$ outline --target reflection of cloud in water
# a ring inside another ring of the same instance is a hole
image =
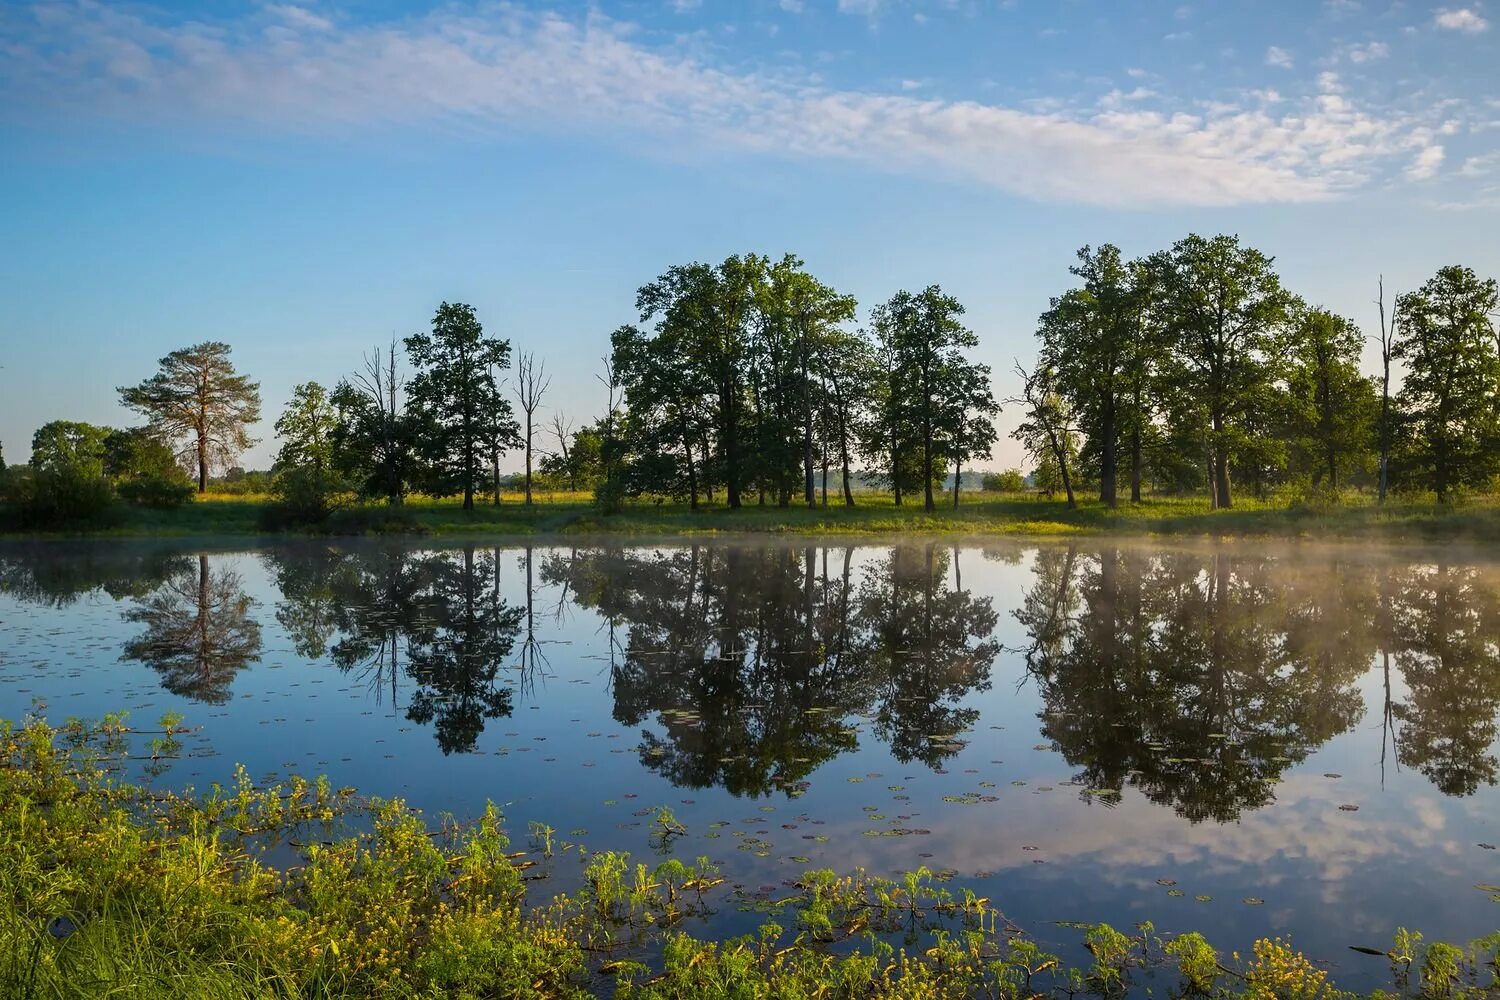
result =
[[[1292,883],[1317,883],[1317,901],[1333,909],[1353,928],[1380,928],[1391,914],[1365,914],[1355,907],[1363,875],[1401,866],[1420,879],[1451,882],[1466,875],[1461,859],[1469,846],[1446,834],[1448,820],[1443,802],[1424,796],[1386,810],[1362,807],[1358,813],[1340,812],[1320,776],[1295,775],[1278,786],[1277,803],[1230,824],[1191,824],[1131,793],[1101,822],[1095,811],[1071,797],[1054,798],[1055,793],[1001,792],[1001,802],[961,807],[970,822],[954,823],[932,814],[916,818],[908,825],[932,829],[930,835],[887,839],[862,836],[874,824],[830,821],[823,829],[839,846],[840,863],[886,874],[912,867],[915,851],[932,853],[928,865],[954,868],[962,874],[1030,872],[1035,859],[1071,871],[1086,869],[1089,883],[1146,894],[1162,892],[1154,880],[1167,869],[1186,886],[1191,880],[1232,880],[1254,871],[1256,885],[1269,890]],[[1291,927],[1296,914],[1292,910],[1280,924]],[[1022,852],[1022,845],[1039,845],[1038,852]]]

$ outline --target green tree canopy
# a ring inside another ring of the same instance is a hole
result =
[[[473,306],[443,302],[433,316],[431,333],[419,333],[405,339],[406,350],[416,372],[409,385],[409,401],[419,418],[420,452],[427,466],[423,489],[436,496],[462,493],[464,510],[473,510],[475,492],[483,488],[487,461],[517,441],[518,430],[509,400],[502,394],[497,374],[510,366],[510,342],[486,337]]]

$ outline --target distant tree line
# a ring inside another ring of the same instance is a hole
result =
[[[729,506],[855,503],[855,482],[870,482],[931,511],[950,476],[956,506],[964,471],[990,458],[998,411],[990,368],[971,357],[980,340],[963,322],[964,307],[937,285],[896,293],[858,320],[857,302],[813,276],[793,254],[776,260],[753,253],[671,267],[636,293],[636,322],[614,330],[602,372],[604,415],[582,426],[556,412],[545,423],[546,365],[528,352],[513,361],[510,341],[487,335],[472,306],[442,302],[426,330],[374,351],[334,386],[300,383],[274,426],[280,443],[271,484],[285,523],[322,522],[352,499],[399,507],[410,493],[500,503],[503,456],[524,452],[524,502],[532,502],[534,481],[593,493],[606,510],[643,496]],[[1286,291],[1270,257],[1230,236],[1187,236],[1167,249],[1130,261],[1112,244],[1078,251],[1073,286],[1051,300],[1038,325],[1039,354],[1029,368],[1018,361],[1017,439],[1034,462],[1029,485],[1073,503],[1087,489],[1108,506],[1144,493],[1207,491],[1215,506],[1228,507],[1243,488],[1261,496],[1283,486],[1332,497],[1344,486],[1430,490],[1444,503],[1462,490],[1490,489],[1500,472],[1500,347],[1496,282],[1454,265],[1387,304],[1378,289],[1380,375],[1365,376],[1359,365],[1366,340],[1355,323]],[[260,418],[259,386],[233,368],[228,344],[207,342],[166,355],[153,376],[118,393],[147,423],[129,431],[58,420],[37,430],[29,465],[0,478],[0,497],[24,524],[64,524],[92,517],[118,499],[167,506],[200,492],[254,442],[248,431]],[[1012,469],[982,478],[987,490],[1015,491],[1028,482]]]

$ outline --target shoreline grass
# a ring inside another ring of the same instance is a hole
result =
[[[449,537],[608,536],[635,538],[751,535],[832,536],[944,535],[1038,537],[1094,536],[1207,538],[1230,537],[1328,540],[1408,541],[1464,540],[1483,544],[1500,543],[1500,498],[1483,496],[1441,506],[1428,497],[1394,497],[1381,507],[1368,495],[1348,493],[1336,503],[1308,504],[1281,498],[1267,500],[1245,499],[1232,509],[1211,510],[1205,497],[1150,497],[1138,505],[1123,503],[1114,510],[1087,499],[1070,511],[1061,499],[1024,495],[965,494],[956,510],[948,497],[930,514],[913,504],[895,505],[887,494],[858,494],[856,506],[803,507],[747,504],[736,512],[719,505],[692,511],[687,504],[635,502],[616,513],[602,513],[585,493],[543,493],[528,507],[517,494],[504,494],[499,505],[486,501],[465,512],[456,499],[411,498],[392,521],[383,524],[381,505],[361,505],[347,509],[353,516],[325,531],[267,531],[261,518],[272,502],[268,496],[209,494],[176,509],[116,507],[111,521],[86,531],[0,532],[2,539],[77,538],[172,538],[378,534]]]
[[[105,996],[199,998],[577,998],[610,995],[626,1000],[736,1000],[836,998],[887,1000],[1044,1000],[1155,994],[1253,1000],[1343,1000],[1326,972],[1281,939],[1257,940],[1247,956],[1221,955],[1198,933],[1159,936],[1148,922],[1126,935],[1105,924],[1078,925],[1090,966],[1069,969],[1003,918],[989,900],[951,892],[923,867],[895,880],[812,869],[754,908],[764,921],[753,934],[720,941],[698,938],[683,928],[734,898],[708,859],[637,864],[624,855],[534,838],[530,850],[512,851],[499,810],[490,805],[475,823],[434,827],[399,801],[360,801],[320,780],[256,786],[241,767],[233,784],[202,797],[129,784],[120,775],[127,760],[147,758],[156,777],[180,748],[181,718],[167,715],[155,731],[135,731],[116,715],[96,724],[0,723],[0,995],[25,999]],[[1438,1000],[1494,991],[1500,971],[1500,933],[1457,947],[1401,930],[1385,956],[1396,995]],[[552,863],[581,866],[578,890],[540,899],[531,872]],[[663,808],[654,821],[664,844],[683,829]],[[339,821],[357,810],[368,822],[345,833]]]

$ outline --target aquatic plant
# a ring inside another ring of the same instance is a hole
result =
[[[1285,941],[1259,941],[1241,971],[1221,967],[1215,950],[1196,933],[1161,942],[1147,923],[1130,936],[1100,923],[1083,928],[1095,963],[1089,969],[1067,969],[970,891],[956,898],[924,867],[895,880],[815,869],[788,883],[784,896],[754,900],[765,918],[756,933],[720,941],[704,940],[683,929],[729,891],[708,858],[663,860],[653,868],[616,852],[580,853],[583,886],[574,896],[535,894],[530,853],[545,853],[553,830],[544,827],[534,852],[511,850],[502,815],[492,804],[474,821],[433,826],[400,801],[362,800],[321,780],[256,784],[241,767],[232,783],[199,796],[131,785],[123,776],[132,740],[178,731],[178,719],[147,735],[117,715],[100,724],[0,723],[0,996],[18,998],[131,997],[410,998],[581,997],[603,993],[629,1000],[871,998],[878,1000],[1026,1000],[1142,992],[1268,1000],[1328,1000],[1341,996],[1322,971]],[[1389,953],[1396,989],[1412,997],[1437,998],[1495,989],[1498,935],[1461,948],[1402,931]]]

